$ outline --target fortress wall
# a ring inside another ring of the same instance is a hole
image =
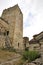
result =
[[[7,8],[9,9],[5,9],[2,14],[2,18],[6,21],[8,22],[9,26],[9,36],[12,43],[13,41],[14,32],[15,26],[15,21],[16,17],[14,13],[15,13],[15,12],[14,8]]]
[[[18,43],[20,43],[19,49],[20,48],[22,47],[23,49],[23,44],[22,46],[23,42],[23,38],[22,40],[23,36],[23,15],[18,5],[15,5],[15,6],[4,10],[2,14],[2,18],[6,21],[8,22],[9,26],[9,36],[12,43],[12,45],[14,48],[18,48]]]
[[[13,40],[14,45],[13,46],[18,49],[19,47],[19,49],[22,48],[23,48],[23,16],[21,12],[20,13],[18,9],[17,12],[18,10],[18,14],[16,14],[16,16],[15,27],[14,38],[14,42]]]

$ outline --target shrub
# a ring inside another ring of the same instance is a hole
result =
[[[25,51],[23,54],[23,59],[26,60],[30,61],[30,62],[40,57],[40,54],[36,51]]]

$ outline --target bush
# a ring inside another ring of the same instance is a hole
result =
[[[25,51],[23,54],[23,59],[26,60],[30,61],[30,62],[40,57],[40,54],[36,51]]]

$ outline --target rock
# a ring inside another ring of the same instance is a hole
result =
[[[41,63],[41,59],[39,58],[34,61],[31,62],[35,64],[37,65],[40,65]]]
[[[35,65],[37,64],[31,63],[26,64],[29,65]]]

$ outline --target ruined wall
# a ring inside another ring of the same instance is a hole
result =
[[[15,48],[19,48],[19,49],[23,47],[23,45],[21,44],[23,44],[22,40],[23,41],[22,37],[23,39],[23,16],[20,10],[19,12],[19,9],[17,9],[18,13],[16,11],[16,17],[15,26],[14,39],[13,41]]]
[[[5,38],[4,34],[5,30],[3,26],[0,24],[0,47],[5,47]],[[1,22],[1,21],[0,20],[0,22]]]
[[[29,49],[29,38],[27,37],[23,37],[23,39],[24,49],[27,49],[25,48]]]
[[[40,47],[38,43],[34,43],[36,44],[30,44],[29,46],[29,50],[32,51],[34,50],[39,51],[40,49]]]
[[[9,26],[9,36],[11,40],[12,43],[13,40],[14,33],[15,23],[15,16],[14,12],[15,14],[14,8],[9,9],[11,8],[7,9],[5,9],[2,14],[2,18],[7,22],[8,22]]]
[[[22,46],[23,42],[22,38],[23,36],[23,15],[18,5],[15,5],[15,6],[7,9],[3,11],[2,16],[3,19],[8,22],[9,26],[9,36],[12,43],[12,46],[17,49],[19,48],[23,48],[23,44]],[[18,48],[18,44],[19,42],[19,46]]]

